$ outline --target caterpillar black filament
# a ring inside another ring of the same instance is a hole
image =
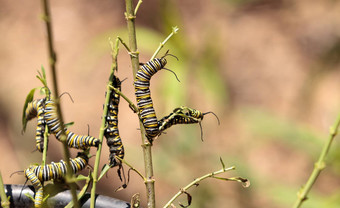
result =
[[[44,111],[45,99],[38,99],[40,100],[35,100],[29,103],[28,103],[27,107],[25,111],[26,119],[28,121],[36,117],[37,117],[37,122],[36,135],[35,140],[36,138],[36,147],[38,150],[38,151],[42,152],[44,147],[44,138],[45,126]]]
[[[62,160],[59,162],[55,163],[53,162],[44,166],[33,165],[28,168],[24,171],[26,178],[32,183],[36,190],[34,204],[35,202],[35,207],[40,207],[42,203],[43,195],[43,187],[42,182],[47,181],[54,179],[60,179],[65,176],[66,172],[67,172],[66,163]],[[74,159],[70,159],[71,167],[73,171],[73,173],[76,173],[81,170],[85,168],[88,163],[88,156],[84,153],[78,153],[78,156]]]
[[[110,100],[108,106],[108,110],[106,118],[107,126],[105,130],[104,135],[106,138],[110,153],[109,160],[109,165],[112,167],[116,166],[121,164],[121,161],[114,157],[116,156],[123,160],[124,156],[124,147],[121,138],[119,134],[118,125],[118,107],[120,99],[120,95],[113,90],[112,89],[110,96]],[[121,82],[118,77],[117,78],[114,74],[113,81],[112,83],[113,87],[121,91]]]

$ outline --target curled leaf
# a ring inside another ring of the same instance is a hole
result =
[[[230,181],[234,181],[242,183],[242,186],[246,188],[250,186],[250,181],[247,179],[240,177],[236,177],[226,178],[213,176],[213,178],[221,180]]]
[[[248,179],[240,177],[232,177],[234,178],[229,178],[229,180],[236,181],[242,183],[242,186],[246,188],[250,186],[250,181]]]
[[[28,94],[26,97],[26,98],[23,109],[22,118],[22,123],[23,127],[22,132],[25,132],[27,123],[26,117],[26,113],[25,112],[27,107],[29,103],[33,101],[35,90],[38,88],[33,88]]]
[[[179,202],[179,205],[184,208],[189,207],[190,206],[192,201],[192,196],[187,192],[185,191],[181,192],[187,195],[187,201],[188,205],[184,205]]]

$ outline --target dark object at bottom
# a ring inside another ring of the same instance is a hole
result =
[[[5,191],[7,196],[10,196],[10,207],[17,208],[21,207],[23,208],[30,207],[34,207],[34,202],[25,195],[26,194],[31,195],[34,199],[34,186],[27,185],[23,189],[23,185],[14,185],[8,184],[4,185]],[[130,204],[127,202],[106,196],[100,195],[96,195],[95,204],[95,208],[130,208]],[[47,203],[49,207],[60,208],[65,207],[72,199],[69,189],[64,191],[60,192],[54,196],[47,199]],[[82,208],[90,208],[90,193],[86,193],[82,199],[80,200],[80,204]],[[79,193],[77,190],[77,194]],[[20,195],[21,192],[21,197]]]

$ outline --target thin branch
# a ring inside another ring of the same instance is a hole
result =
[[[130,107],[131,107],[133,111],[138,113],[138,109],[130,99],[126,96],[119,90],[116,88],[115,88],[111,85],[108,86],[115,91],[115,93],[119,94],[124,99],[128,102]]]
[[[223,168],[219,170],[205,175],[196,179],[183,188],[173,196],[163,208],[167,208],[171,206],[171,205],[178,197],[184,193],[190,188],[194,186],[197,186],[198,183],[203,180],[209,178],[214,178],[216,174],[217,175],[223,173],[227,171],[233,170],[236,168],[234,166],[227,168]],[[234,180],[230,179],[230,180],[235,181],[237,180]]]
[[[136,6],[134,12],[135,17],[136,16],[139,8],[142,2],[142,0],[139,0]]]
[[[99,134],[99,138],[100,142],[96,153],[96,158],[94,166],[93,175],[93,183],[91,191],[91,202],[90,207],[93,208],[95,207],[96,183],[97,185],[98,179],[98,174],[100,159],[103,141],[104,132],[106,123],[106,117],[108,109],[108,105],[110,100],[111,88],[108,86],[112,85],[113,81],[113,77],[114,71],[116,71],[118,67],[117,58],[119,50],[119,43],[117,38],[116,41],[115,46],[113,49],[112,56],[113,56],[112,60],[112,64],[111,73],[109,81],[107,85],[106,95],[103,112],[102,117],[102,121]]]
[[[90,176],[86,177],[86,181],[85,184],[82,189],[78,194],[77,198],[79,199],[77,200],[81,200],[84,195],[85,195],[88,188],[92,180],[91,170],[90,172],[89,170],[89,175]],[[66,205],[65,208],[72,208],[73,206],[73,201],[70,201],[69,204]]]
[[[340,124],[340,114],[339,114],[336,121],[330,129],[330,132],[328,140],[324,146],[317,162],[315,163],[314,168],[308,180],[298,193],[298,197],[293,206],[293,208],[297,208],[301,206],[302,203],[306,200],[307,200],[307,196],[311,189],[321,172],[326,166],[326,164],[325,159],[329,151],[332,142],[338,133],[338,131]]]
[[[142,143],[144,161],[145,171],[145,175],[147,179],[145,182],[146,188],[147,202],[148,208],[155,208],[155,190],[153,176],[154,176],[153,171],[152,155],[151,150],[151,145],[148,141],[143,123],[140,120],[139,124],[140,124]],[[126,6],[126,11],[125,15],[127,22],[129,41],[129,48],[131,49],[131,53],[135,56],[130,55],[131,59],[133,76],[134,78],[139,68],[139,53],[137,47],[136,33],[135,24],[135,12],[133,8],[133,0],[125,0]]]
[[[160,43],[159,47],[157,49],[153,55],[150,60],[154,59],[162,48],[163,48],[165,44],[172,36],[178,32],[179,28],[176,26],[172,28],[172,31],[164,41]]]
[[[134,171],[145,181],[146,181],[146,179],[143,175],[142,173],[141,173],[131,165],[127,162],[125,162],[127,161],[123,159],[116,156],[114,157],[119,160],[123,163],[130,167],[130,169]]]
[[[72,196],[72,198],[74,202],[74,207],[79,208],[79,204],[77,200],[76,189],[76,184],[68,182],[73,178],[73,173],[70,162],[69,157],[70,159],[70,154],[67,145],[63,119],[61,111],[60,103],[58,97],[59,93],[58,92],[58,85],[56,71],[56,55],[53,44],[52,22],[50,13],[49,2],[48,0],[43,0],[41,1],[43,8],[43,19],[45,23],[47,35],[48,48],[49,58],[49,65],[52,75],[53,84],[54,90],[54,94],[56,98],[55,100],[57,115],[60,121],[61,129],[62,130],[61,137],[60,141],[61,140],[63,144],[64,159],[66,163],[67,171],[65,179],[66,183],[69,185]]]

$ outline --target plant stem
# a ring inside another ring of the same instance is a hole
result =
[[[9,208],[10,207],[10,203],[4,189],[4,183],[3,185],[2,175],[0,171],[0,191],[1,203],[1,207],[5,208]]]
[[[47,155],[48,141],[48,136],[49,132],[48,130],[48,126],[46,123],[45,125],[44,138],[43,142],[44,140],[44,146],[42,157],[42,164],[40,165],[45,166],[46,162]],[[49,94],[49,92],[48,94],[49,90],[47,90],[45,95],[46,99],[50,99]],[[47,87],[46,85],[45,87]]]
[[[326,157],[328,153],[332,142],[336,136],[338,132],[338,129],[340,125],[340,113],[336,121],[330,129],[330,132],[328,140],[324,146],[317,162],[315,163],[314,168],[307,182],[306,183],[298,193],[298,197],[293,206],[293,208],[297,208],[301,206],[301,205],[307,198],[307,196],[312,187],[323,169],[326,167],[325,160]]]
[[[179,28],[176,26],[172,28],[172,31],[164,41],[160,43],[159,47],[157,49],[153,55],[150,60],[154,59],[162,48],[163,48],[165,44],[172,36],[178,32]]]
[[[46,123],[45,125],[44,140],[44,146],[42,158],[42,164],[40,165],[45,166],[46,162],[47,153],[48,143],[48,127]]]
[[[152,160],[151,145],[146,138],[145,129],[141,121],[140,120],[140,124],[142,143],[143,152],[145,171],[145,175],[146,179],[145,183],[146,187],[147,203],[147,208],[155,208],[155,192],[153,174],[153,167]],[[125,0],[126,4],[126,11],[125,15],[126,17],[128,30],[129,40],[129,47],[131,51],[131,55],[130,56],[131,58],[133,77],[136,77],[136,73],[139,68],[139,54],[137,49],[137,45],[135,25],[135,21],[136,17],[134,12],[132,0]]]
[[[177,198],[182,194],[184,193],[190,188],[195,185],[195,186],[201,181],[210,177],[214,177],[214,176],[225,172],[230,170],[234,170],[236,168],[234,166],[227,168],[223,168],[219,170],[205,175],[201,177],[196,179],[192,182],[183,188],[173,196],[173,198],[162,208],[166,208],[170,206],[174,201]]]
[[[145,183],[146,179],[140,172],[127,162],[125,162],[127,161],[116,156],[114,157],[119,160],[123,163],[130,167],[130,169],[136,172],[144,181]]]
[[[55,97],[58,98],[59,93],[58,92],[58,87],[56,71],[56,55],[53,44],[52,22],[50,12],[49,5],[49,1],[47,0],[43,0],[41,1],[43,8],[43,19],[45,23],[47,35],[48,48],[49,58],[49,65],[52,75],[53,84]],[[75,183],[69,181],[71,181],[73,177],[73,173],[69,159],[70,158],[70,154],[67,145],[66,141],[66,137],[64,128],[64,124],[60,106],[59,99],[55,100],[57,114],[58,118],[59,118],[62,132],[61,137],[61,141],[63,144],[64,159],[66,163],[67,171],[65,179],[66,179],[66,183],[69,185],[72,196],[74,203],[74,207],[78,208],[79,204],[77,200],[76,190],[76,186]]]
[[[82,198],[85,194],[92,180],[92,176],[90,171],[88,178],[87,176],[85,184],[82,189],[78,194],[77,198],[79,199],[77,200],[81,200]],[[70,203],[66,205],[65,208],[72,208],[73,206],[73,201],[70,201],[72,202],[68,202]]]
[[[102,117],[102,121],[100,129],[99,138],[100,142],[98,146],[98,149],[96,153],[96,158],[94,166],[93,175],[93,183],[91,191],[91,202],[90,207],[93,208],[95,207],[96,183],[97,185],[98,179],[98,172],[99,168],[100,158],[102,147],[104,133],[106,122],[106,117],[108,109],[108,105],[110,100],[111,89],[110,87],[112,84],[114,71],[116,71],[118,67],[117,60],[118,53],[119,49],[118,46],[119,42],[117,38],[115,47],[114,48],[111,44],[112,50],[112,59],[111,72],[108,84],[107,85],[106,94],[103,112]]]
[[[139,0],[136,6],[134,11],[134,15],[137,15],[138,10],[142,2],[142,0]]]
[[[125,98],[126,102],[128,102],[130,107],[131,107],[134,112],[138,113],[138,109],[131,100],[120,91],[112,86],[110,84],[109,86],[110,88],[115,91],[115,93],[119,94],[124,100]]]

